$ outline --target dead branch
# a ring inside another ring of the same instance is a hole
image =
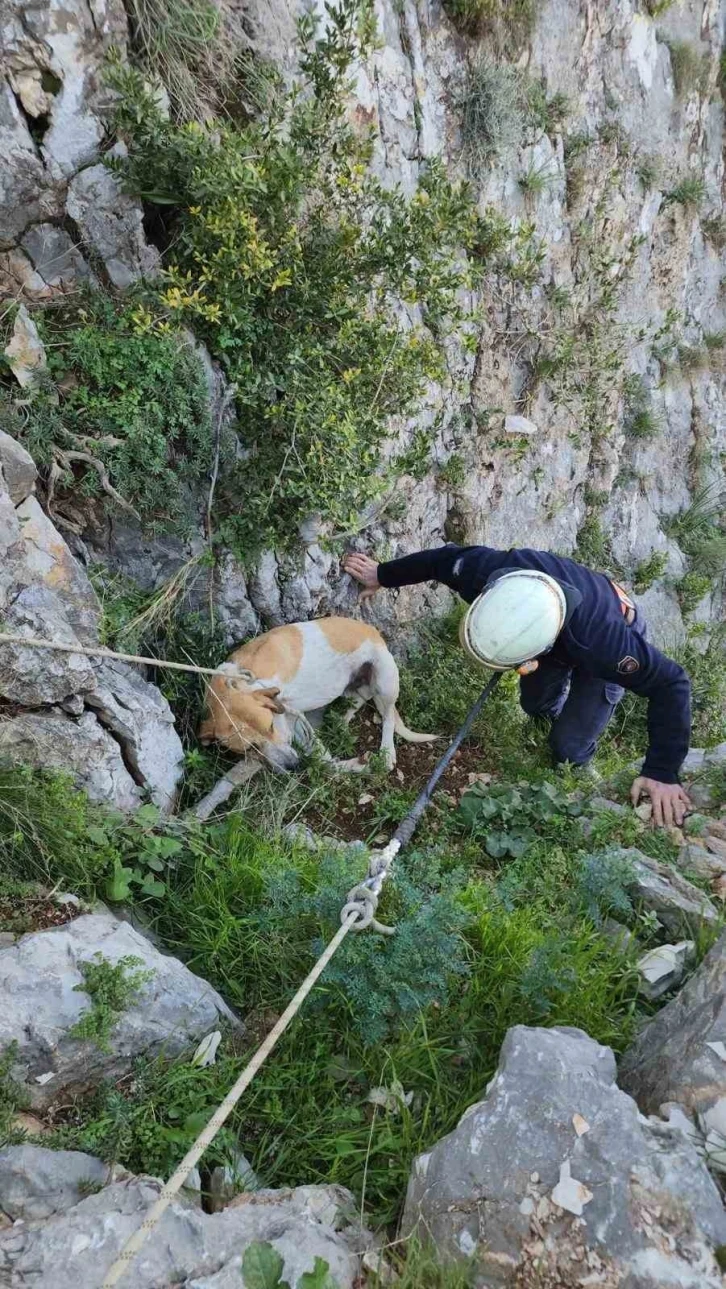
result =
[[[71,449],[64,449],[54,445],[53,450],[57,459],[66,470],[70,470],[70,463],[76,461],[89,465],[97,472],[103,491],[114,500],[119,507],[132,514],[137,520],[141,520],[139,514],[133,507],[115,488],[112,484],[105,466],[102,461],[88,452]]]

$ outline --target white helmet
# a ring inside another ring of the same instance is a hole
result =
[[[550,649],[564,626],[567,610],[566,598],[562,587],[550,576],[536,570],[514,570],[493,581],[470,606],[461,622],[460,633],[461,644],[471,657],[493,670],[502,671],[520,666]]]

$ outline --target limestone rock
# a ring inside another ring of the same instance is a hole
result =
[[[681,768],[681,772],[683,776],[688,776],[702,772],[705,768],[706,762],[706,754],[704,749],[694,748],[690,748]]]
[[[0,466],[5,483],[13,505],[18,506],[33,492],[37,475],[37,471],[34,461],[25,448],[8,434],[0,429]]]
[[[97,714],[98,720],[123,745],[126,764],[134,773],[135,780],[148,790],[152,800],[164,813],[174,808],[177,787],[183,772],[184,749],[174,726],[174,718],[167,701],[156,687],[148,682],[132,667],[124,663],[102,661],[95,665],[93,689],[86,695],[86,702]]]
[[[134,1263],[131,1278],[137,1289],[154,1289],[183,1283],[188,1289],[241,1289],[241,1259],[248,1244],[269,1240],[284,1260],[283,1278],[294,1286],[305,1272],[312,1272],[316,1256],[329,1264],[331,1278],[343,1289],[352,1289],[359,1269],[359,1259],[350,1249],[341,1228],[354,1203],[352,1195],[338,1186],[308,1186],[278,1191],[263,1191],[240,1197],[220,1213],[207,1215],[183,1198],[173,1202]],[[0,1233],[0,1264],[12,1278],[13,1289],[29,1289],[52,1283],[53,1289],[95,1289],[160,1193],[161,1181],[139,1177],[113,1183],[46,1220],[20,1224]]]
[[[22,237],[21,245],[36,273],[47,288],[61,288],[83,280],[95,282],[95,278],[84,258],[77,243],[73,241],[67,231],[52,224],[38,224],[29,228]]]
[[[143,803],[143,793],[126,768],[120,745],[102,726],[92,712],[86,711],[76,720],[59,707],[53,706],[41,710],[21,712],[0,721],[0,756],[14,762],[70,775],[78,786],[86,792],[92,801],[124,811],[132,811]]]
[[[646,1024],[638,1037],[622,1058],[619,1077],[623,1087],[636,1099],[643,1113],[655,1113],[663,1102],[678,1102],[691,1116],[700,1118],[717,1105],[726,1106],[726,934],[723,934],[679,993]]]
[[[531,436],[538,434],[538,428],[532,421],[521,415],[509,415],[505,417],[504,426],[505,433],[515,435]]]
[[[82,643],[95,643],[101,610],[98,598],[85,572],[72,555],[67,545],[34,496],[29,496],[17,509],[24,546],[21,579],[26,585],[42,583],[63,599],[64,612],[68,622]]]
[[[0,1153],[0,1210],[13,1220],[38,1221],[70,1209],[84,1197],[84,1183],[99,1189],[110,1180],[109,1166],[93,1156],[81,1152],[64,1150],[57,1151],[33,1145],[22,1145],[4,1148]]]
[[[706,849],[694,843],[689,843],[679,849],[678,860],[679,866],[685,870],[690,870],[699,877],[709,880],[717,878],[726,871],[726,855],[719,853],[711,853],[711,849]]]
[[[610,864],[621,867],[624,861],[630,871],[623,876],[626,888],[632,899],[656,914],[659,920],[669,933],[675,934],[713,923],[717,920],[716,910],[707,896],[674,869],[651,858],[634,848],[613,848],[602,855],[601,860],[604,866]]]
[[[124,289],[142,277],[155,275],[159,265],[159,254],[146,243],[143,230],[143,215],[140,203],[123,193],[115,176],[104,165],[100,164],[83,170],[72,179],[68,189],[67,212],[80,229],[85,240],[103,261],[113,285]]]
[[[62,703],[73,695],[86,693],[93,689],[95,682],[94,670],[88,657],[82,653],[57,652],[18,644],[0,643],[0,695],[9,700],[31,707]],[[65,609],[72,608],[71,602],[44,584],[26,586],[15,598],[4,616],[3,629],[7,633],[47,640],[60,644],[80,647],[78,637],[68,621]]]
[[[693,941],[682,941],[675,945],[667,944],[659,946],[651,950],[639,959],[636,966],[641,978],[641,991],[650,1001],[655,1000],[681,982],[688,964],[693,958],[696,949]]]
[[[6,346],[4,352],[7,361],[20,386],[26,387],[35,385],[47,369],[47,361],[44,347],[36,325],[24,304],[19,307],[14,321],[12,338]]]
[[[405,1236],[417,1229],[445,1255],[458,1259],[477,1253],[477,1288],[599,1283],[611,1289],[649,1289],[670,1283],[686,1289],[721,1289],[721,1275],[713,1252],[726,1236],[726,1214],[705,1165],[682,1131],[661,1121],[642,1118],[634,1101],[616,1086],[614,1054],[576,1029],[538,1029],[516,1026],[505,1037],[498,1069],[485,1097],[466,1112],[455,1130],[414,1162],[402,1223]]]
[[[26,1087],[31,1103],[36,1110],[47,1107],[63,1097],[92,1088],[105,1078],[117,1078],[128,1071],[136,1058],[161,1052],[172,1057],[193,1046],[219,1023],[220,1017],[232,1017],[219,995],[175,958],[164,956],[132,927],[108,914],[86,914],[61,927],[24,935],[15,945],[0,951],[0,980],[6,1002],[0,1021],[0,1050],[5,1050],[12,1041],[18,1044],[13,1076]],[[151,976],[121,1016],[109,1040],[110,1052],[102,1051],[94,1042],[73,1038],[69,1032],[90,1005],[79,964],[93,959],[99,953],[112,964],[127,956],[140,958],[140,968]]]

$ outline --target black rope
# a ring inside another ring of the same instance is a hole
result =
[[[500,681],[502,673],[495,672],[469,711],[465,720],[452,742],[437,764],[428,781],[409,812],[398,826],[391,840],[398,840],[402,848],[409,843],[428,804],[435,788],[462,743],[467,737],[487,701]]]

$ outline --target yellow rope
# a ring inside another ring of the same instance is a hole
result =
[[[166,1210],[240,1099],[242,1095],[295,1016],[325,968],[360,916],[355,912],[348,915],[301,985],[288,1006],[241,1074],[160,1193],[159,1197],[139,1227],[131,1236],[107,1274],[100,1289],[114,1289],[129,1268],[147,1238],[157,1226]]]
[[[73,654],[83,655],[152,666],[205,675],[214,675],[229,676],[231,673],[228,664],[226,669],[203,667],[149,657],[122,653],[99,647],[84,646],[80,644],[68,645],[31,637],[0,632],[0,644],[13,644]],[[245,673],[246,669],[239,668],[238,671]]]

